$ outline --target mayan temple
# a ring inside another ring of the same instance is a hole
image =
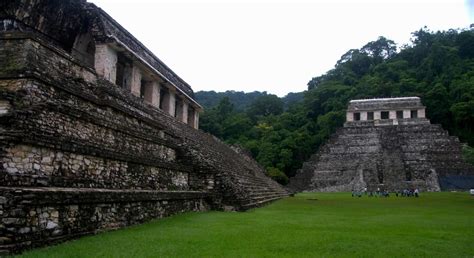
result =
[[[402,98],[390,98],[359,100],[350,101],[346,115],[346,122],[343,127],[338,130],[319,151],[310,158],[290,181],[289,188],[295,191],[344,191],[361,190],[365,188],[369,190],[382,189],[390,191],[408,188],[418,188],[424,191],[435,191],[451,189],[465,189],[474,186],[474,169],[463,161],[461,155],[461,145],[457,137],[451,136],[439,125],[433,125],[425,116],[425,108],[418,97],[404,97]]]
[[[192,88],[116,21],[95,5],[82,0],[29,0],[7,1],[1,0],[0,6],[0,255],[18,252],[28,248],[46,245],[85,235],[126,226],[187,211],[228,210],[246,210],[288,195],[285,189],[265,175],[265,170],[251,158],[198,129],[201,106],[195,100]]]

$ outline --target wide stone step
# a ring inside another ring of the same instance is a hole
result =
[[[244,187],[257,188],[274,188],[274,186],[269,184],[261,183],[244,182],[241,182],[240,185]]]
[[[93,203],[137,202],[142,201],[172,200],[177,199],[183,200],[188,199],[199,199],[211,196],[211,192],[199,191],[169,191],[147,190],[119,189],[87,188],[73,188],[51,187],[5,187],[1,186],[0,191],[3,195],[22,196],[22,198],[16,198],[25,202],[34,203],[39,205],[52,204],[70,204]],[[16,199],[11,200],[16,202]]]
[[[259,201],[267,199],[272,199],[276,197],[288,196],[287,195],[289,194],[277,193],[274,193],[270,194],[258,195],[256,196],[250,197],[243,203],[247,203]]]
[[[242,205],[242,209],[246,210],[249,209],[261,206],[270,202],[281,199],[287,196],[278,196],[280,197],[276,197],[263,200],[254,202],[247,203]]]
[[[255,192],[270,191],[274,191],[278,189],[279,188],[267,186],[248,185],[247,185],[243,187],[249,192]]]
[[[271,183],[266,182],[250,181],[238,181],[239,184],[243,186],[256,187],[274,187],[276,186],[269,184]]]
[[[250,198],[266,196],[278,195],[282,195],[282,194],[284,195],[288,193],[284,192],[270,191],[269,191],[267,192],[254,192],[249,194],[248,197]]]
[[[262,200],[275,198],[276,197],[285,196],[288,194],[278,193],[273,193],[271,194],[255,195],[256,196],[249,197],[249,201],[250,200],[254,202],[254,201],[258,201]]]
[[[238,173],[234,174],[233,173],[232,177],[235,178],[242,180],[256,180],[264,182],[268,182],[266,181],[271,180],[270,178],[262,175],[255,175],[237,174]]]

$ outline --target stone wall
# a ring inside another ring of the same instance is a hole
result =
[[[0,26],[0,31],[5,29],[10,30],[13,28],[23,31],[40,31],[43,37],[48,38],[49,45],[55,45],[74,55],[75,54],[81,55],[77,50],[73,48],[79,36],[88,35],[93,36],[95,41],[103,43],[115,41],[115,43],[119,44],[131,50],[130,54],[135,55],[149,64],[163,75],[168,80],[192,97],[194,95],[190,86],[124,28],[105,12],[91,3],[88,3],[84,0],[66,0],[58,1],[36,0],[20,0],[16,1],[4,1],[0,2],[0,17],[9,19],[3,19],[2,24],[5,20],[4,26]],[[157,27],[155,31],[160,30]]]
[[[1,55],[9,58],[3,59],[0,84],[2,99],[8,103],[8,107],[0,119],[2,127],[0,182],[0,230],[2,237],[0,244],[0,252],[16,252],[24,248],[37,246],[103,230],[116,228],[185,211],[198,211],[207,210],[213,205],[220,206],[212,199],[216,171],[194,171],[191,162],[180,160],[177,136],[165,132],[166,125],[153,120],[153,115],[157,116],[156,112],[119,89],[95,77],[93,72],[67,58],[67,54],[32,38],[11,34],[3,38],[0,45]],[[114,97],[99,89],[100,87],[114,87],[115,101],[109,100]]]
[[[462,175],[471,177],[471,184],[474,183],[474,169],[462,160],[461,151],[461,146],[458,139],[449,135],[440,125],[433,125],[429,123],[382,126],[377,127],[370,124],[359,123],[339,129],[318,152],[310,158],[290,181],[289,188],[295,191],[344,191],[361,190],[366,187],[370,190],[383,189],[391,191],[409,188],[418,188],[424,191],[437,191],[442,190],[439,181],[454,176]]]
[[[126,89],[103,78],[89,65],[75,55],[74,49],[69,49],[70,37],[50,38],[44,32],[57,31],[80,34],[84,32],[73,26],[84,17],[71,16],[71,20],[61,17],[55,22],[46,17],[39,34],[35,29],[35,22],[42,19],[32,10],[22,10],[17,12],[23,19],[13,20],[11,16],[2,20],[3,30],[0,36],[0,254],[15,252],[105,230],[113,229],[187,211],[224,210],[245,210],[288,195],[284,189],[265,175],[265,171],[253,159],[239,153],[213,137],[186,124],[153,105]],[[18,2],[44,10],[63,8],[65,13],[82,7],[84,3],[70,6],[68,1],[58,1],[23,0]],[[54,30],[51,26],[64,26]],[[122,30],[123,37],[130,34]]]
[[[0,212],[1,221],[0,228],[1,235],[0,239],[1,255],[10,252],[18,252],[26,248],[41,246],[58,242],[84,235],[122,227],[133,224],[146,222],[152,218],[159,218],[187,211],[204,211],[210,208],[208,202],[204,201],[207,195],[200,192],[162,192],[142,190],[114,190],[70,188],[22,188],[0,187],[0,204],[2,208]]]
[[[397,98],[382,98],[366,99],[350,100],[348,107],[348,111],[357,111],[361,110],[364,111],[397,110],[402,110],[406,109],[410,110],[415,109],[415,110],[419,109],[424,108],[419,97],[401,97]]]
[[[386,98],[372,99],[350,100],[346,115],[346,121],[345,126],[357,126],[358,123],[363,123],[365,124],[370,123],[375,126],[424,123],[430,123],[425,118],[425,107],[422,105],[419,97],[402,97],[400,98]]]

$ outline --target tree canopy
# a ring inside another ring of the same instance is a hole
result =
[[[352,99],[382,97],[420,96],[427,109],[427,115],[431,122],[440,124],[451,133],[467,144],[474,147],[474,30],[454,30],[433,32],[424,27],[412,34],[411,43],[402,47],[398,52],[394,41],[381,37],[368,43],[359,49],[351,49],[341,56],[333,69],[322,75],[312,78],[308,83],[308,91],[295,94],[297,101],[288,101],[266,93],[252,96],[252,100],[240,109],[236,109],[230,98],[220,98],[219,102],[204,112],[201,119],[201,128],[232,144],[237,144],[251,151],[254,158],[269,171],[269,175],[279,182],[285,184],[296,171],[326,140],[335,130],[343,124],[348,101]]]

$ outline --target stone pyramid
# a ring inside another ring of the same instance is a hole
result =
[[[361,190],[366,188],[370,191],[378,188],[390,191],[415,188],[426,191],[436,191],[452,189],[465,189],[474,187],[474,168],[462,160],[461,145],[457,137],[451,136],[439,125],[433,125],[425,116],[425,108],[418,97],[405,97],[403,98],[393,98],[358,100],[350,101],[344,127],[339,129],[319,151],[310,158],[290,181],[289,188],[294,191],[344,191]]]

